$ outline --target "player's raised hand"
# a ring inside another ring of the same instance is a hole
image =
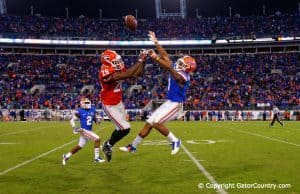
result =
[[[148,51],[148,55],[154,60],[157,58],[157,54],[156,53],[153,49],[149,49]]]
[[[139,55],[138,59],[140,62],[144,62],[146,59],[148,55],[148,51],[145,49],[141,49]]]
[[[152,31],[148,31],[149,40],[155,43],[158,43],[158,41],[154,32]]]

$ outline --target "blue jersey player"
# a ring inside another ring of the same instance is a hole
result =
[[[173,133],[168,130],[164,124],[166,122],[175,118],[179,115],[182,110],[183,103],[186,99],[186,91],[189,85],[190,79],[190,73],[194,71],[196,67],[196,63],[195,59],[189,56],[184,56],[178,59],[173,65],[166,51],[159,44],[154,32],[149,31],[150,40],[154,42],[160,56],[157,55],[153,50],[149,50],[149,54],[151,58],[155,61],[164,69],[169,72],[168,87],[167,97],[167,101],[157,108],[146,122],[143,129],[139,133],[132,143],[124,147],[120,147],[120,150],[130,152],[135,152],[137,146],[150,132],[152,128],[156,129],[163,135],[167,137],[172,144],[172,149],[171,153],[172,155],[176,154],[179,150],[181,142]]]
[[[67,160],[74,154],[84,147],[88,141],[89,140],[91,140],[95,142],[94,146],[95,160],[98,163],[104,162],[106,161],[99,156],[100,139],[98,135],[93,132],[92,133],[92,128],[93,122],[99,123],[99,122],[96,117],[96,109],[91,105],[91,101],[87,98],[83,98],[80,102],[80,108],[78,108],[70,121],[70,123],[73,129],[73,133],[75,134],[80,133],[80,136],[78,145],[77,145],[71,149],[71,151],[66,154],[63,154],[63,159],[61,164],[66,165]],[[80,121],[80,127],[76,127],[75,120],[76,120],[79,119]]]

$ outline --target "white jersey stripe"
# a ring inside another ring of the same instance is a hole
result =
[[[168,112],[163,116],[160,118],[159,122],[160,124],[160,121],[164,120],[167,116],[168,118],[168,115],[172,114],[175,110],[176,112],[177,107],[178,106],[175,107]]]
[[[97,136],[91,132],[86,130],[83,130],[81,134],[85,137],[86,137],[94,141],[95,141],[100,138],[98,137],[100,136]]]
[[[179,110],[180,109],[176,109],[173,113],[170,113],[168,117],[160,121],[159,123],[164,123],[165,122],[174,116]]]
[[[158,123],[162,123],[163,119],[164,121],[166,117],[168,118],[171,113],[172,115],[174,111],[177,112],[176,108],[177,110],[178,108],[177,104],[173,109],[172,108],[170,112],[169,112],[158,121]]]

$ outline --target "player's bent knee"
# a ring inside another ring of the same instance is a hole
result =
[[[126,130],[131,128],[130,124],[128,122],[122,126],[124,130],[125,129]]]
[[[121,131],[123,137],[129,134],[130,130],[130,128],[126,129]]]
[[[145,124],[146,123],[144,126],[144,128],[147,127],[153,127],[153,122],[146,120]]]

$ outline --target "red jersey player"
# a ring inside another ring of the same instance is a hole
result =
[[[112,148],[117,142],[128,134],[130,130],[130,124],[126,120],[126,114],[124,106],[122,100],[122,89],[121,84],[122,80],[129,78],[135,78],[139,76],[144,69],[145,65],[145,61],[147,57],[147,50],[141,50],[138,60],[132,67],[126,70],[124,63],[122,60],[121,56],[112,50],[107,50],[102,53],[101,57],[101,61],[102,65],[99,73],[99,77],[102,89],[100,94],[103,106],[103,109],[107,115],[114,124],[116,128],[113,132],[109,140],[105,141],[103,145],[103,151],[105,154],[107,161],[111,161]]]

